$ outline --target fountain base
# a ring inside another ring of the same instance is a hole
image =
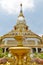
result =
[[[24,56],[26,56],[27,59],[27,54],[28,53],[30,53],[30,48],[28,47],[10,47],[9,49],[13,55],[14,56],[16,57],[16,65],[23,65],[23,57],[25,62],[25,60]],[[27,62],[27,61],[26,59],[26,64]]]

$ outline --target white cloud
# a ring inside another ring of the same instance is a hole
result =
[[[26,10],[28,8],[31,12],[33,10],[34,6],[34,0],[0,0],[0,7],[5,11],[9,13],[15,13],[16,12],[17,14],[20,9],[20,6],[19,6],[21,2],[23,5],[23,10]]]

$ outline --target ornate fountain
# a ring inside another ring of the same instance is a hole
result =
[[[27,58],[27,54],[30,54],[30,48],[28,47],[23,47],[22,43],[23,37],[21,36],[15,36],[15,38],[18,42],[18,43],[17,47],[10,47],[9,49],[13,55],[14,56],[16,56],[16,62],[17,60],[16,65],[23,65],[26,64],[27,65]],[[26,63],[23,64],[23,62],[26,62]],[[30,55],[29,58],[30,60]],[[24,60],[23,61],[23,59],[24,59]]]

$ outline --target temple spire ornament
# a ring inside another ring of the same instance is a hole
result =
[[[26,24],[24,15],[23,14],[22,8],[22,4],[20,4],[20,12],[17,20],[17,24]]]
[[[22,14],[22,4],[20,4],[21,9],[20,11]]]
[[[23,16],[24,17],[22,10],[22,4],[20,4],[20,13],[18,17]]]

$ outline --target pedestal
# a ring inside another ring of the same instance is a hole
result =
[[[27,56],[27,53],[30,53],[30,48],[28,47],[13,47],[9,48],[9,49],[13,55],[17,57],[16,61],[17,59],[17,63],[15,64],[19,65],[23,65],[23,59],[26,54]],[[27,62],[27,61],[26,60],[26,62]]]

